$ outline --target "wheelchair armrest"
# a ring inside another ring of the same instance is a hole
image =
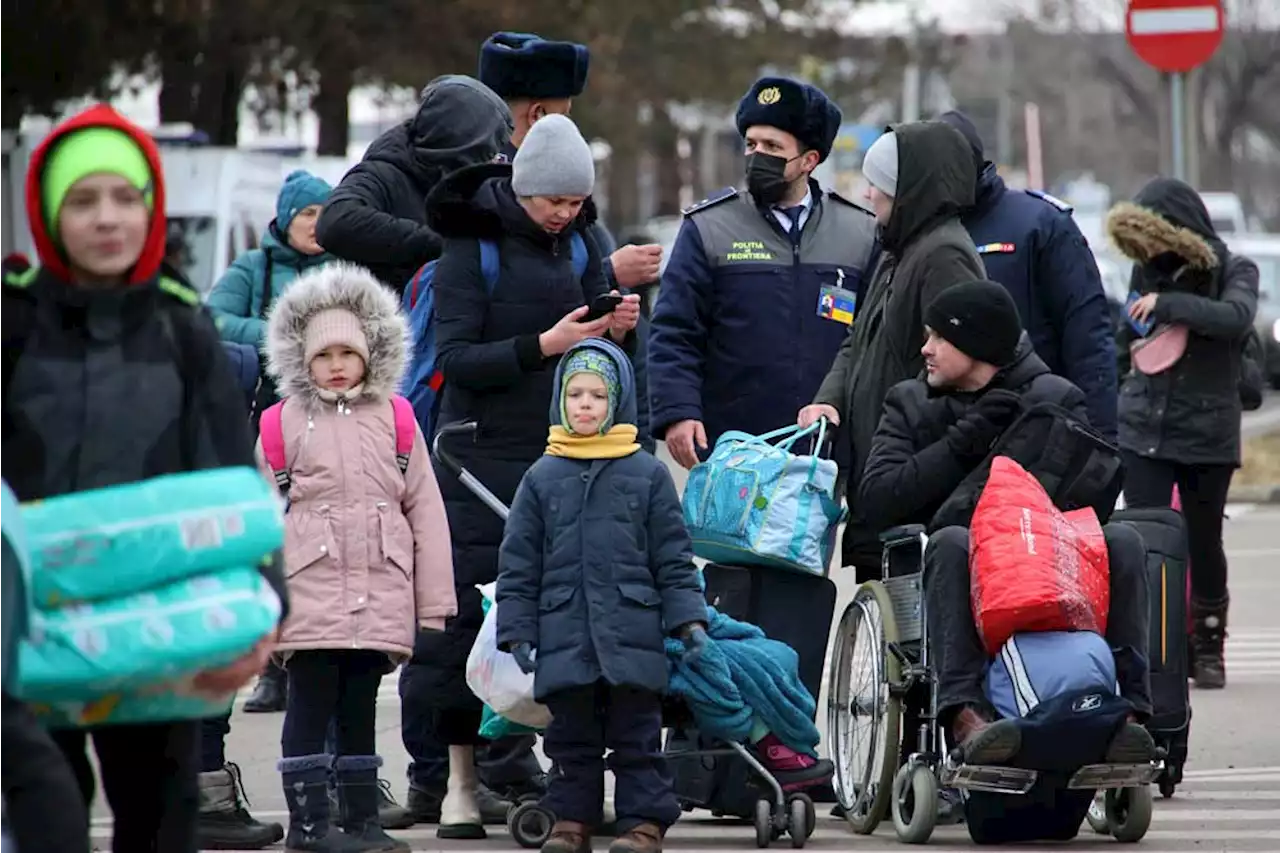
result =
[[[879,540],[886,549],[907,543],[918,544],[921,536],[927,532],[926,526],[921,524],[909,524],[891,528],[880,533]]]

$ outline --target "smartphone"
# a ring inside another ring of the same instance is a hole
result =
[[[1131,291],[1128,296],[1125,305],[1125,312],[1127,321],[1136,334],[1142,337],[1146,337],[1150,333],[1155,323],[1149,319],[1145,322],[1140,322],[1128,315],[1129,308],[1141,298],[1141,294],[1136,291]]]
[[[578,322],[587,323],[592,322],[614,312],[624,299],[621,295],[611,294],[603,294],[593,298],[588,313]]]

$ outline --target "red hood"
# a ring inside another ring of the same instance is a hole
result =
[[[90,127],[108,127],[124,131],[139,145],[151,168],[154,183],[152,216],[143,249],[138,261],[128,277],[127,283],[136,284],[150,281],[157,273],[164,257],[167,227],[165,213],[165,199],[162,164],[157,146],[147,133],[105,104],[98,104],[72,117],[55,127],[33,153],[26,178],[26,208],[32,234],[41,264],[60,279],[70,281],[71,276],[65,259],[49,235],[48,224],[44,221],[41,187],[44,164],[52,145],[68,133]]]

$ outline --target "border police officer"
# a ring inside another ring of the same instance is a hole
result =
[[[975,203],[961,218],[976,245],[990,279],[999,282],[1011,293],[1036,352],[1053,372],[1068,379],[1085,392],[1091,425],[1114,442],[1117,430],[1117,378],[1112,319],[1095,258],[1071,215],[1071,206],[1043,192],[1008,189],[994,165],[985,158],[982,142],[971,120],[954,110],[940,117],[967,137],[979,165]]]
[[[674,458],[687,469],[727,429],[759,434],[793,422],[797,410],[812,399],[846,335],[860,282],[869,271],[875,246],[875,222],[868,212],[830,191],[824,192],[810,174],[829,154],[841,122],[841,110],[818,88],[786,78],[766,77],[756,81],[738,105],[735,125],[746,141],[746,192],[729,188],[688,209],[664,274],[654,313],[650,357],[653,433],[664,438]]]

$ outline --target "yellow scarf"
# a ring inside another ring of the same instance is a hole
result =
[[[615,459],[631,455],[640,449],[640,445],[636,442],[638,431],[636,426],[628,424],[620,424],[612,427],[606,434],[600,435],[582,436],[572,432],[559,425],[550,426],[546,455],[578,459]]]

